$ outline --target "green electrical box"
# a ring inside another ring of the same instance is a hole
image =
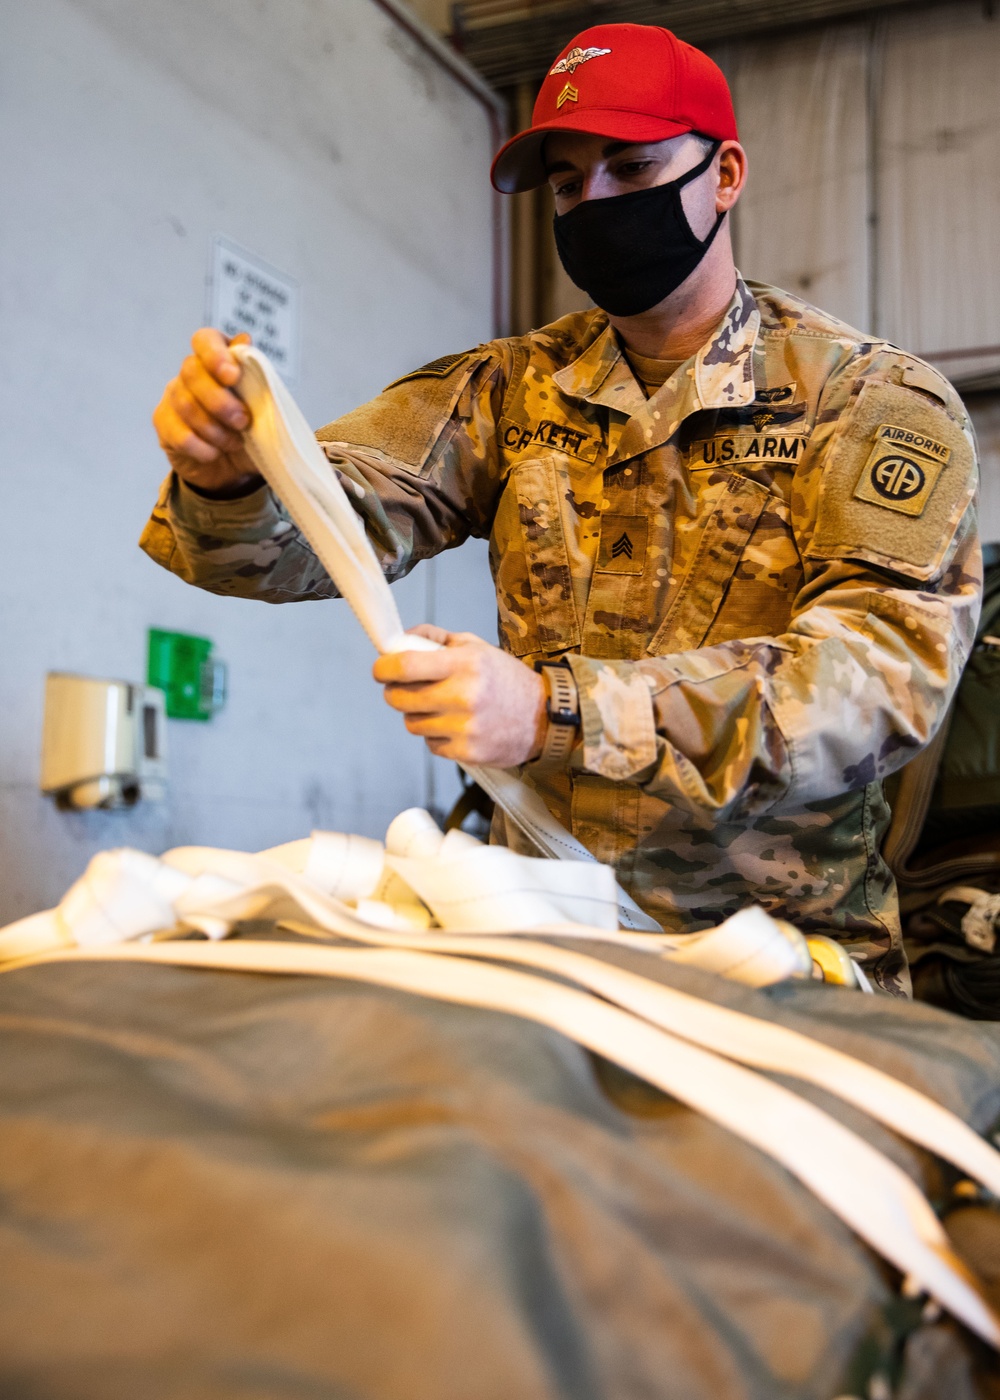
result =
[[[225,665],[212,657],[213,643],[207,638],[156,629],[149,629],[147,683],[163,690],[166,696],[166,713],[169,718],[207,721],[221,708],[225,701],[226,671]]]

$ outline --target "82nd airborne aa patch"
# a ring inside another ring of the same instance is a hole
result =
[[[861,472],[854,494],[855,498],[914,517],[921,515],[951,454],[950,448],[922,434],[885,422],[876,429],[875,445]]]

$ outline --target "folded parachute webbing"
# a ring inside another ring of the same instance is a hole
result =
[[[114,945],[140,938],[176,937],[192,929],[223,938],[245,919],[268,918],[309,937],[336,938],[378,947],[516,963],[569,981],[674,1034],[747,1065],[799,1078],[833,1093],[960,1168],[1000,1197],[1000,1155],[957,1117],[925,1095],[857,1059],[801,1033],[698,997],[560,944],[565,939],[638,949],[657,959],[676,957],[667,935],[639,934],[574,922],[544,874],[571,872],[578,887],[607,868],[530,860],[502,848],[485,848],[470,837],[442,836],[427,813],[412,811],[399,815],[388,832],[394,850],[408,855],[387,854],[378,842],[337,833],[314,833],[312,838],[256,854],[202,847],[180,847],[159,858],[125,849],[97,854],[56,908],[0,929],[0,965],[65,948]],[[781,948],[793,947],[784,928],[760,910],[747,910],[707,933],[686,936],[684,954],[703,952],[696,965],[756,987],[782,980],[795,966]],[[418,895],[437,916],[444,913],[438,897],[446,892],[458,916],[468,909],[464,897],[488,888],[491,924],[468,926],[450,919],[438,931],[406,921]],[[375,888],[388,903],[365,906],[365,896]],[[612,900],[595,898],[597,917],[604,919]],[[442,848],[451,844],[451,856],[434,854],[435,832]],[[599,896],[604,880],[591,880],[590,896]],[[399,885],[382,885],[387,867]]]
[[[434,649],[437,644],[404,632],[396,604],[363,526],[298,407],[266,357],[251,346],[235,346],[234,351],[244,367],[238,390],[253,418],[245,439],[251,459],[288,511],[379,652],[412,649]],[[538,795],[526,786],[514,771],[470,765],[462,765],[542,853],[555,859],[594,860],[593,854],[554,818]],[[619,918],[625,928],[659,931],[659,925],[619,886]]]
[[[551,980],[464,958],[407,949],[353,949],[243,940],[220,943],[175,942],[67,949],[26,959],[3,970],[51,961],[106,960],[168,964],[198,968],[332,977],[366,982],[440,1000],[518,1015],[545,1025],[636,1074],[751,1143],[785,1167],[877,1251],[987,1342],[1000,1349],[1000,1323],[952,1248],[928,1201],[906,1173],[854,1132],[783,1086],[684,1040],[598,997]]]

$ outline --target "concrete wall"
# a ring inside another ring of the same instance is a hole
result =
[[[102,846],[129,844],[156,851],[183,842],[258,848],[323,827],[381,834],[395,811],[428,798],[431,762],[386,706],[370,677],[371,647],[342,603],[273,607],[204,595],[157,569],[135,546],[164,469],[148,416],[203,316],[211,238],[222,232],[299,280],[302,290],[302,372],[295,391],[310,421],[324,423],[407,369],[491,334],[490,129],[483,106],[370,0],[31,0],[0,0],[0,187],[4,192],[0,236],[0,467],[5,530],[0,569],[0,923],[50,904]],[[231,669],[229,707],[210,724],[170,722],[170,801],[121,813],[59,814],[36,790],[44,676],[50,668],[142,680],[149,625],[208,634]],[[483,546],[471,544],[399,586],[407,623],[428,617],[495,636],[495,613]],[[452,766],[433,764],[439,801],[454,783]]]

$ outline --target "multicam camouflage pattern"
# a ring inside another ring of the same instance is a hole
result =
[[[346,485],[391,578],[473,534],[490,538],[502,646],[526,661],[568,655],[582,696],[583,739],[567,772],[546,778],[526,772],[552,809],[665,927],[693,932],[754,901],[805,929],[837,933],[887,990],[907,989],[894,883],[878,851],[889,817],[880,782],[926,744],[942,717],[973,639],[982,585],[975,517],[975,448],[967,417],[952,388],[929,367],[775,289],[741,282],[718,332],[647,401],[603,312],[578,313],[522,338],[497,341],[417,371],[317,434]],[[211,502],[169,478],[141,543],[151,556],[193,584],[271,601],[330,596],[335,591],[309,548],[266,488],[233,503]],[[887,423],[910,455],[904,472],[873,453]],[[499,822],[495,839],[517,841]]]

